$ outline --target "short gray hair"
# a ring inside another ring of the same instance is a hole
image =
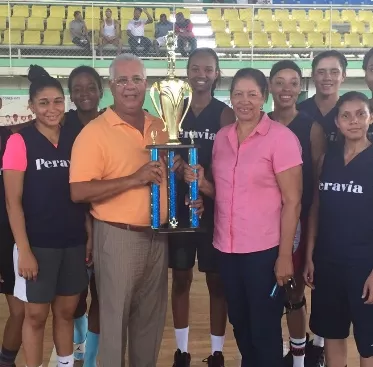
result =
[[[144,64],[142,60],[137,56],[133,54],[125,53],[117,56],[112,62],[109,69],[109,79],[112,80],[114,79],[114,72],[116,63],[123,61],[138,61],[141,66],[142,67],[144,76],[146,77],[146,72]]]

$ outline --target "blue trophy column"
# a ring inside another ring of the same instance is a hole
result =
[[[177,206],[176,204],[177,200],[176,177],[176,173],[172,171],[173,165],[174,165],[175,151],[169,149],[168,154],[168,174],[169,196],[169,200],[168,204],[169,208],[169,223],[171,227],[172,228],[176,228],[178,223],[177,218]]]
[[[199,189],[198,188],[198,180],[195,180],[189,184],[189,200],[192,201],[196,201],[198,198]],[[199,217],[197,213],[197,209],[195,208],[189,208],[189,212],[190,226],[192,228],[198,228],[199,226]],[[190,166],[194,166],[198,164],[198,153],[197,148],[189,148],[189,155],[188,153],[189,162],[188,162]]]
[[[156,184],[152,183],[151,186],[151,227],[154,229],[158,229],[160,226],[160,186]],[[151,161],[158,161],[159,159],[159,153],[158,149],[152,148],[154,149],[150,149]]]

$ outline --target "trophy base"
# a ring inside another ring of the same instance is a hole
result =
[[[172,150],[181,149],[198,148],[199,146],[195,144],[153,144],[152,145],[148,145],[147,144],[146,149],[155,149]]]
[[[155,232],[160,233],[198,233],[205,232],[206,230],[202,228],[174,228],[164,227],[162,228],[154,229]]]

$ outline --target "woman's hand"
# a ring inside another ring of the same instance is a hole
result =
[[[93,250],[93,243],[92,238],[89,237],[86,244],[86,266],[88,267],[92,266],[93,262],[93,258],[92,254]]]
[[[186,194],[185,201],[185,205],[189,205],[191,208],[195,208],[197,209],[197,213],[199,216],[199,218],[201,218],[204,211],[204,205],[203,200],[201,196],[198,196],[198,199],[194,201],[190,201],[189,197]]]
[[[364,303],[365,304],[373,305],[373,270],[365,282],[363,289],[362,299],[366,299]]]
[[[303,277],[306,285],[312,289],[314,289],[315,288],[313,283],[314,279],[314,264],[312,259],[308,260],[308,258],[305,263],[305,265],[303,273]]]
[[[38,264],[35,257],[32,252],[32,251],[28,249],[29,250],[19,251],[18,266],[18,274],[26,280],[36,280],[38,272]]]
[[[201,165],[191,166],[187,165],[189,164],[185,164],[184,167],[184,178],[185,182],[189,184],[190,183],[196,181],[194,180],[198,180],[198,184],[199,188],[201,188],[206,180],[205,176],[204,169]]]
[[[282,287],[283,286],[288,283],[288,282],[293,276],[294,271],[293,268],[293,262],[292,255],[279,255],[276,261],[275,268],[275,274],[277,281],[278,285]]]

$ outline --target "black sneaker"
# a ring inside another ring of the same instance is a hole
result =
[[[222,352],[215,351],[213,355],[211,355],[207,358],[202,361],[206,363],[207,363],[208,367],[224,367],[224,357]]]
[[[181,353],[180,349],[177,349],[177,350],[174,355],[174,360],[173,367],[190,367],[191,357],[190,353],[183,352],[185,353]]]
[[[322,347],[315,346],[313,345],[313,341],[310,341],[306,346],[305,363],[305,367],[325,367],[325,359],[324,348]]]

